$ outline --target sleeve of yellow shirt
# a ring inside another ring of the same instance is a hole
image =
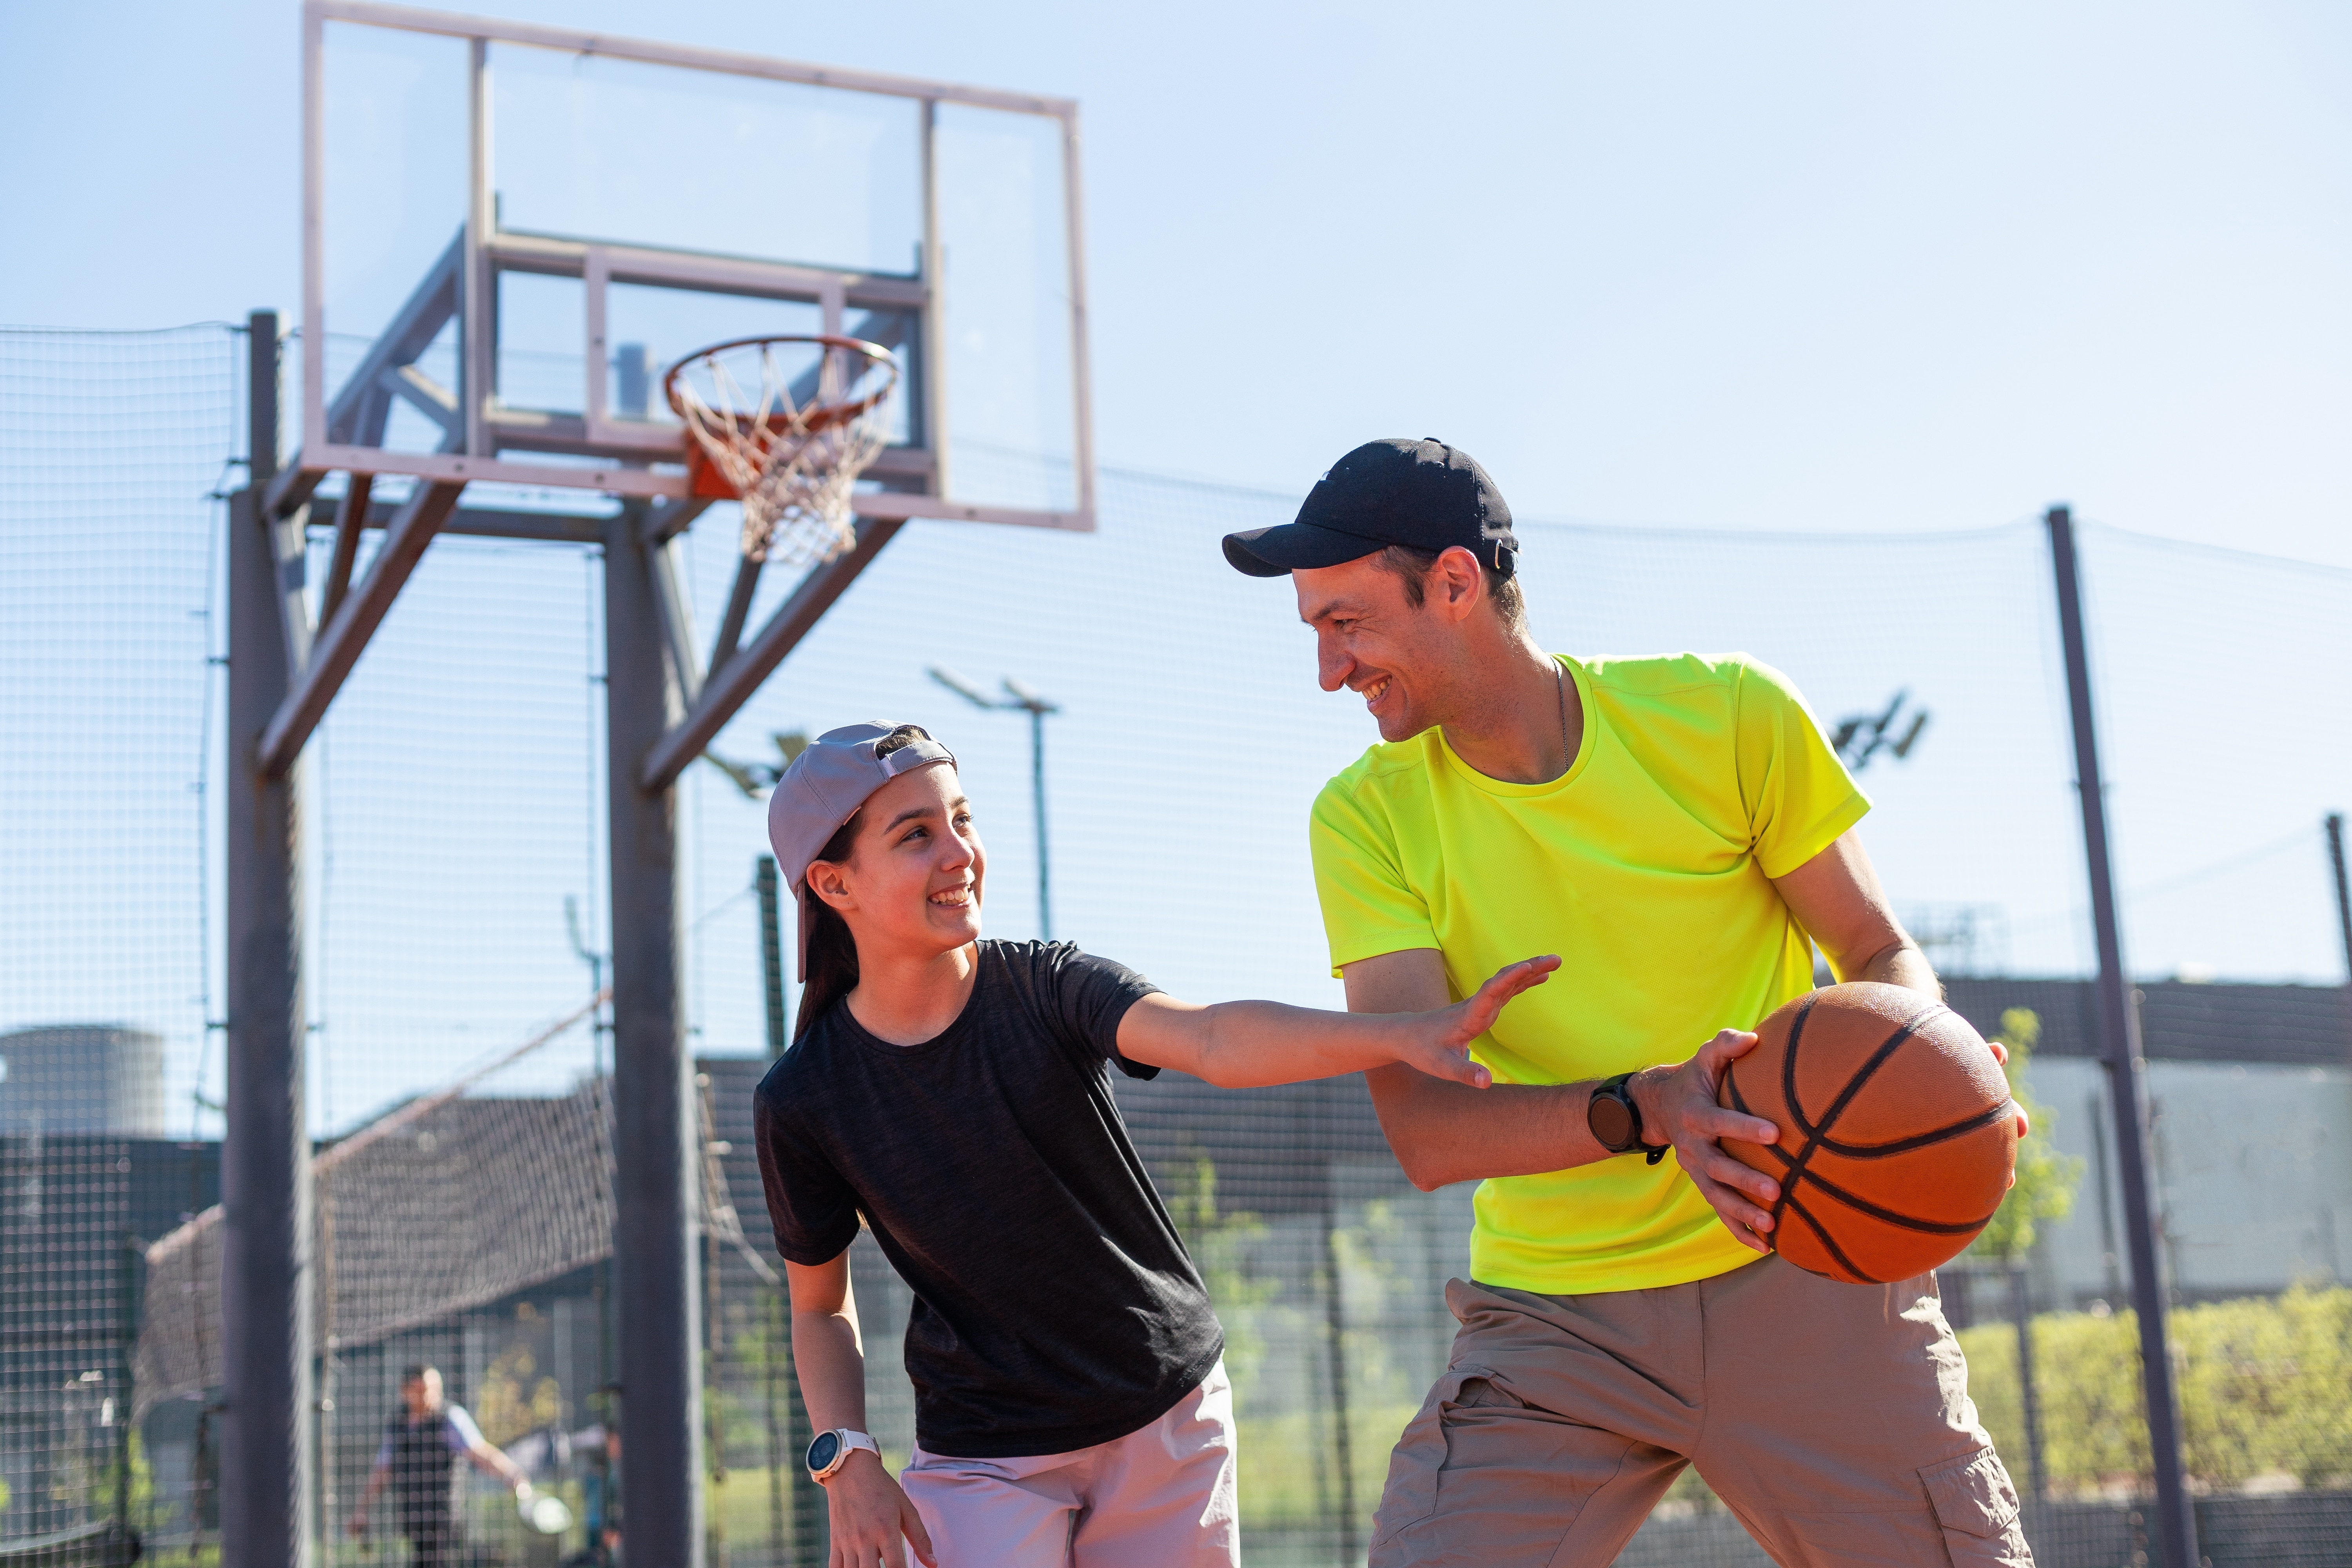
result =
[[[1782,878],[1821,853],[1867,813],[1871,803],[1854,784],[1793,684],[1779,671],[1756,660],[1741,659],[1737,691],[1737,745],[1742,800],[1748,811],[1758,865],[1767,878]]]
[[[1318,796],[1310,815],[1311,858],[1335,977],[1347,963],[1389,952],[1440,947],[1424,900],[1407,885],[1388,822],[1360,804],[1349,773],[1329,782]]]

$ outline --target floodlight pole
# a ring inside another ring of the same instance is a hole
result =
[[[312,1238],[304,1071],[305,1007],[299,942],[301,933],[299,768],[268,773],[259,762],[262,738],[293,681],[281,620],[278,561],[259,501],[275,475],[278,445],[279,334],[277,313],[256,310],[248,319],[249,467],[247,487],[232,497],[227,553],[228,674],[226,837],[226,1089],[221,1168],[223,1226],[221,1276],[224,1382],[220,1500],[221,1560],[246,1568],[303,1568],[313,1539],[312,1447],[307,1437],[314,1405],[310,1258]]]
[[[1008,697],[1000,701],[949,669],[934,666],[928,670],[933,679],[982,710],[999,711],[1025,711],[1029,716],[1032,733],[1033,802],[1037,858],[1039,928],[1042,940],[1053,941],[1050,891],[1050,870],[1045,775],[1044,722],[1045,717],[1060,710],[1057,705],[1008,679],[1002,681]]]
[[[2340,933],[2345,952],[2347,1008],[2352,1008],[2352,878],[2347,878],[2344,814],[2330,813],[2324,821],[2328,843]]]
[[[2166,1568],[2198,1568],[2194,1505],[2185,1482],[2165,1312],[2167,1298],[2147,1141],[2149,1109],[2137,1015],[2124,965],[2088,669],[2079,568],[2071,510],[2057,504],[2045,513],[2067,677],[2080,805],[2099,966],[2096,992],[2126,1221],[2157,1502],[2157,1531]]]
[[[1045,780],[1044,720],[1055,708],[1034,700],[1021,704],[1028,713],[1032,733],[1033,794],[1038,880],[1039,919],[1042,940],[1053,941],[1053,922],[1051,910],[1049,848]]]

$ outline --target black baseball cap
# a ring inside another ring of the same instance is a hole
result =
[[[1434,552],[1460,545],[1506,577],[1513,575],[1517,547],[1507,507],[1488,474],[1467,454],[1434,439],[1388,438],[1365,443],[1340,458],[1310,491],[1294,522],[1227,534],[1222,544],[1227,559],[1237,570],[1253,576],[1280,576],[1296,570],[1333,566],[1363,557],[1392,544]]]

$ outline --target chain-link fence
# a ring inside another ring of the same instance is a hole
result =
[[[216,1561],[220,1415],[204,1214],[217,1199],[220,826],[218,571],[243,354],[228,328],[0,337],[0,1561],[120,1554],[128,1531],[160,1562]],[[319,1142],[317,1514],[324,1559],[398,1564],[408,1549],[390,1482],[352,1535],[410,1366],[436,1367],[450,1403],[571,1517],[552,1534],[529,1528],[496,1476],[461,1473],[447,1510],[478,1560],[554,1564],[625,1533],[611,1505],[627,1418],[614,1380],[600,1014],[519,1052],[604,984],[602,565],[595,547],[446,537],[435,544],[310,746],[304,782],[310,1124]],[[2352,575],[2089,527],[2081,535],[2127,942],[2142,1013],[2182,1432],[2204,1553],[2215,1563],[2352,1560],[2351,1024],[2321,819],[2352,793],[2340,672],[2352,664]],[[1877,806],[1861,831],[1966,1016],[2019,1047],[2042,1127],[2035,1224],[1998,1232],[1943,1278],[1980,1411],[2011,1464],[2042,1563],[2125,1567],[2158,1554],[2111,1111],[2095,1018],[2064,695],[2042,531],[2029,520],[1964,535],[1790,536],[1522,524],[1531,619],[1547,646],[1580,650],[1742,647],[1790,673],[1835,731]],[[992,848],[991,931],[1026,937],[1038,926],[1028,731],[1013,716],[977,712],[925,677],[933,663],[1049,695],[1045,787],[1056,930],[1194,1000],[1255,994],[1335,1006],[1304,846],[1306,804],[1370,739],[1349,703],[1320,695],[1284,587],[1234,577],[1214,549],[1223,531],[1286,519],[1296,498],[1112,472],[1094,538],[919,522],[897,540],[712,748],[730,763],[777,761],[777,738],[864,716],[915,720],[952,741]],[[1391,1445],[1447,1354],[1443,1281],[1466,1269],[1469,1189],[1414,1192],[1391,1158],[1359,1080],[1232,1093],[1164,1077],[1118,1089],[1137,1141],[1217,1299],[1236,1387],[1247,1560],[1322,1565],[1362,1560]],[[705,1081],[706,1511],[716,1563],[821,1563],[824,1510],[795,1463],[803,1436],[749,1137],[749,1098],[790,994],[771,990],[757,874],[763,804],[712,765],[680,784],[687,1009]],[[865,1241],[853,1268],[867,1336],[871,1426],[895,1460],[911,1443],[911,1397],[897,1358],[908,1293]],[[1750,1563],[1762,1557],[1696,1476],[1685,1476],[1627,1552],[1627,1563]],[[729,588],[732,526],[716,515],[690,535],[694,603],[711,622]]]

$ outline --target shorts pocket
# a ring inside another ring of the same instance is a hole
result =
[[[1376,1512],[1372,1544],[1378,1545],[1400,1531],[1430,1516],[1437,1507],[1439,1477],[1447,1457],[1446,1416],[1461,1406],[1466,1387],[1473,1403],[1492,1399],[1491,1371],[1481,1366],[1451,1367],[1435,1384],[1419,1411],[1408,1424],[1392,1453],[1390,1469]]]
[[[2032,1557],[2019,1521],[2021,1503],[2011,1479],[1995,1451],[1990,1447],[1918,1472],[1930,1500],[1955,1568],[2031,1568]]]

